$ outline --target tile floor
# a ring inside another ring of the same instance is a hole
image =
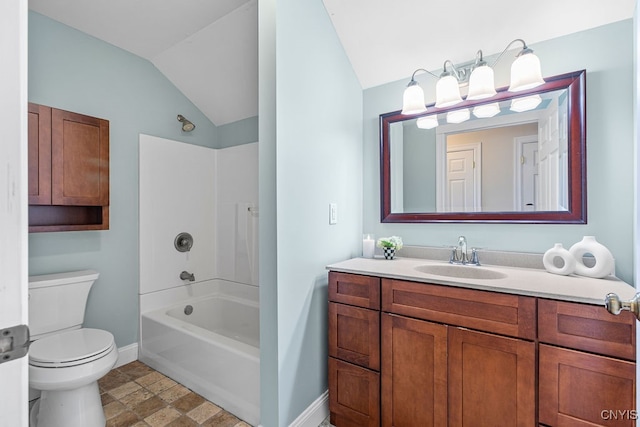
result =
[[[111,371],[98,382],[108,427],[195,427],[199,426],[234,427],[250,427],[246,423],[185,387],[138,361],[134,361]]]

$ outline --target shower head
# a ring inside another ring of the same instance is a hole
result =
[[[190,132],[194,130],[195,129],[195,125],[190,121],[183,116],[179,114],[177,116],[177,120],[182,123],[182,131],[186,132]]]

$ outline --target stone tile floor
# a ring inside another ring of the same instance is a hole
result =
[[[111,371],[104,377],[98,381],[104,410],[108,427],[251,427],[238,418],[185,387],[138,361],[134,361]]]

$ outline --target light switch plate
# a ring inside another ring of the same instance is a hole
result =
[[[330,203],[329,206],[329,224],[332,225],[337,224],[338,219],[337,218],[337,203]]]

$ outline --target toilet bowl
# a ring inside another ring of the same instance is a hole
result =
[[[91,287],[100,274],[94,271],[83,271],[30,277],[29,290],[30,305],[29,310],[30,327],[35,332],[29,351],[29,388],[41,392],[40,399],[33,405],[30,415],[30,427],[104,427],[106,423],[97,381],[112,369],[118,359],[118,350],[111,332],[98,329],[82,328],[86,301]]]
[[[29,358],[29,370],[30,386],[42,391],[40,399],[35,405],[31,415],[31,427],[46,427],[63,426],[67,427],[84,426],[105,426],[105,419],[98,388],[97,380],[109,372],[116,362],[118,355],[112,334],[106,331],[94,329],[78,329],[50,336],[34,342],[31,346]]]

